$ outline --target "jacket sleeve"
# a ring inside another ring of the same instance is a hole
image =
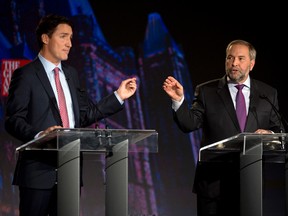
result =
[[[103,98],[98,102],[91,100],[91,99],[85,89],[81,88],[80,87],[77,91],[79,104],[80,116],[80,127],[86,127],[91,125],[97,121],[115,114],[123,109],[123,105],[121,105],[117,98],[113,93]]]

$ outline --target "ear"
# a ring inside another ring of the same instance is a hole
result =
[[[49,38],[47,34],[42,34],[41,38],[43,43],[46,44],[48,44],[49,40]]]
[[[250,70],[251,72],[255,64],[255,60],[256,59],[250,61]]]

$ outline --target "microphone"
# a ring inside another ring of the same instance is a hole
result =
[[[102,138],[106,138],[107,144],[105,146],[106,150],[106,154],[105,158],[111,157],[113,156],[112,145],[112,132],[108,130],[105,130],[104,134],[103,135],[101,130],[97,130],[97,138],[99,138],[99,142],[101,146],[103,145]],[[100,114],[103,120],[105,125],[105,129],[108,129],[109,129],[107,121],[106,122],[106,117],[99,108],[98,106],[99,105],[95,103],[94,105],[96,109]],[[97,117],[95,117],[95,129],[99,129],[98,120],[97,122]]]
[[[262,99],[266,100],[271,106],[277,116],[278,119],[280,123],[280,133],[283,133],[283,127],[285,131],[287,130],[288,126],[287,120],[284,117],[281,113],[276,107],[265,94],[261,94],[259,97]]]
[[[283,133],[283,127],[285,131],[287,131],[288,125],[288,124],[286,120],[280,112],[270,100],[266,95],[263,94],[259,96],[260,98],[265,100],[269,103],[276,114],[278,119],[280,123],[280,133]],[[282,148],[282,149],[286,149],[286,146],[285,137],[279,137],[279,140],[281,144]],[[283,121],[284,123],[286,125],[283,125]]]

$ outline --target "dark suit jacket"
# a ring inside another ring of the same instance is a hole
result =
[[[183,132],[190,132],[202,128],[202,140],[201,147],[205,146],[241,133],[232,99],[228,88],[226,76],[225,76],[220,79],[213,80],[202,84],[196,87],[194,100],[191,108],[189,108],[186,100],[175,113],[173,112],[175,121]],[[276,113],[273,109],[270,103],[260,97],[260,95],[264,95],[278,108],[277,90],[262,82],[252,79],[251,80],[250,99],[249,110],[246,123],[245,132],[255,132],[258,128],[271,130],[275,132],[280,132],[281,123],[280,123]],[[215,178],[215,169],[211,167],[210,171],[199,169],[199,163],[196,172],[194,188],[204,178]]]
[[[60,115],[55,96],[43,66],[37,57],[35,60],[21,68],[16,69],[12,76],[9,90],[9,94],[6,106],[6,112],[5,127],[8,133],[21,141],[26,142],[34,139],[35,135],[51,126],[58,125],[62,125]],[[121,105],[114,94],[112,94],[104,98],[96,104],[90,100],[86,92],[80,85],[77,71],[73,68],[62,63],[62,68],[68,84],[72,99],[75,119],[75,128],[84,127],[91,125],[97,120],[115,113],[123,109],[123,105]],[[57,154],[54,152],[40,151],[22,151],[19,155],[13,181],[14,184],[26,187],[46,189],[54,186],[56,180]]]

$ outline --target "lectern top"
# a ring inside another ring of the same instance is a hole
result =
[[[59,129],[56,129],[50,133],[43,136],[37,138],[26,143],[17,148],[16,151],[29,150],[52,150],[56,151],[60,150],[65,146],[77,140],[81,141],[80,142],[80,151],[92,151],[105,152],[110,151],[114,148],[120,149],[121,145],[128,145],[125,151],[134,152],[158,152],[158,133],[154,130],[126,129],[103,129],[81,128],[63,128]]]
[[[249,133],[241,133],[236,135],[200,148],[199,155],[199,161],[206,159],[204,156],[204,154],[206,158],[207,156],[224,154],[233,152],[240,153],[244,155],[251,154],[264,154],[262,153],[271,154],[286,153],[286,146],[288,137],[286,133],[263,134]]]

